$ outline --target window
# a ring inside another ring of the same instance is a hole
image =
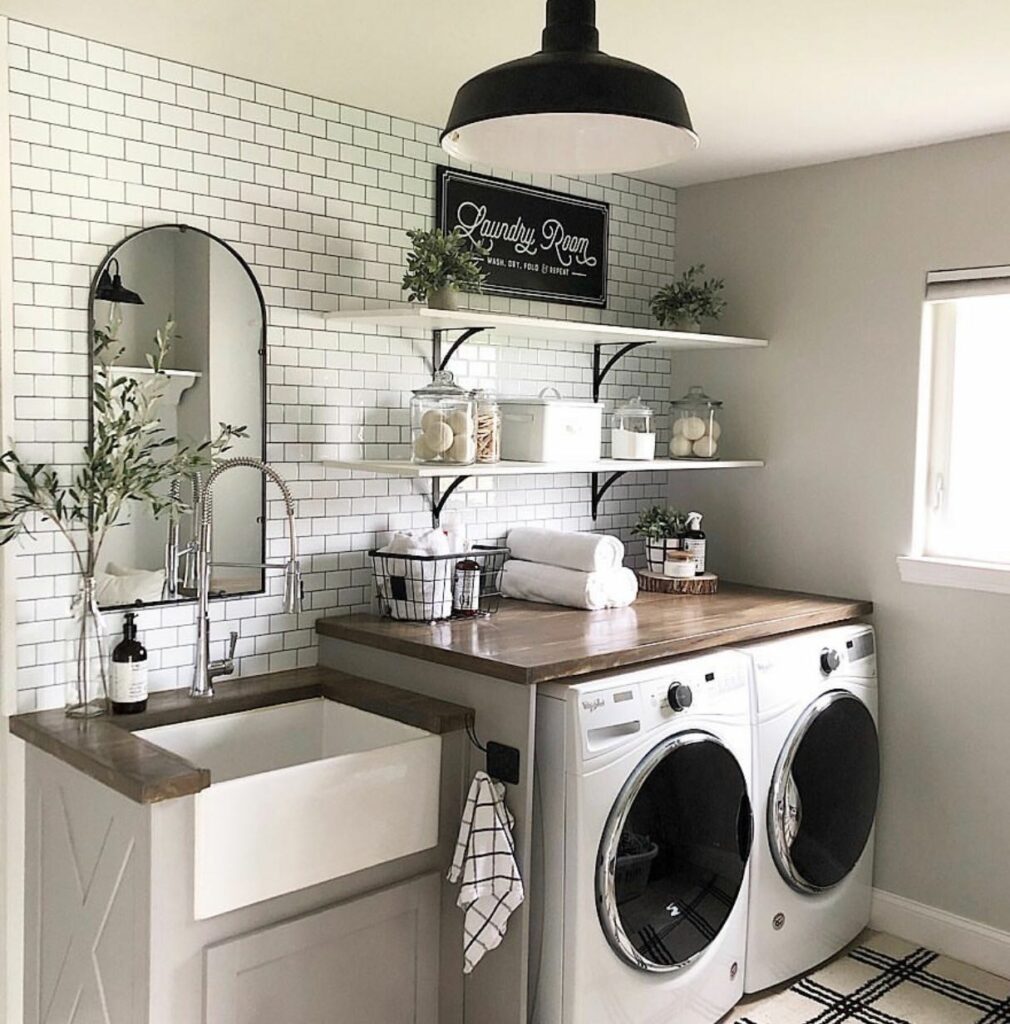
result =
[[[1010,592],[1010,331],[1010,267],[935,273],[928,276],[924,309],[913,548],[909,557],[898,559],[903,580]]]

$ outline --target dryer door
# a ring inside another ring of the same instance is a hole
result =
[[[770,790],[767,810],[769,841],[775,862],[784,880],[797,892],[816,893],[834,887],[850,873],[862,854],[872,830],[879,785],[879,754],[876,727],[868,708],[856,695],[842,689],[824,693],[805,710],[792,730],[780,754]]]
[[[735,756],[714,736],[698,729],[672,735],[652,749],[633,771],[612,807],[601,841],[597,863],[596,894],[599,917],[609,943],[621,959],[635,968],[655,972],[670,972],[688,965],[715,939],[731,913],[742,886],[752,838],[752,816],[745,777]]]

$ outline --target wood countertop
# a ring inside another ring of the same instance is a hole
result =
[[[868,616],[874,610],[870,601],[844,599],[722,583],[715,595],[681,596],[642,593],[629,608],[592,612],[506,599],[497,614],[481,620],[459,620],[431,624],[398,622],[367,614],[319,619],[316,631],[322,636],[374,647],[520,684],[528,685],[570,678],[667,659],[716,647],[745,643],[808,628],[828,625]]]
[[[211,772],[132,734],[137,730],[321,697],[384,716],[439,735],[463,728],[473,710],[381,683],[354,677],[322,666],[216,682],[214,698],[190,698],[187,688],[153,693],[143,714],[102,716],[91,720],[69,719],[61,709],[17,715],[10,718],[10,732],[139,803],[151,803],[199,792],[213,783]]]

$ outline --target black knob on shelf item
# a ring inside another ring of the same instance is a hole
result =
[[[675,711],[681,711],[691,706],[693,702],[693,694],[691,689],[688,685],[675,682],[670,684],[667,695],[670,708]]]
[[[825,675],[829,675],[840,667],[841,663],[841,659],[839,653],[834,649],[825,648],[821,653],[820,658],[820,666],[822,671]]]

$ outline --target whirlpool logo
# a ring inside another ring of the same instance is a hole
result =
[[[598,698],[583,700],[582,703],[582,708],[589,713],[605,706],[605,702],[603,698],[597,697]]]

